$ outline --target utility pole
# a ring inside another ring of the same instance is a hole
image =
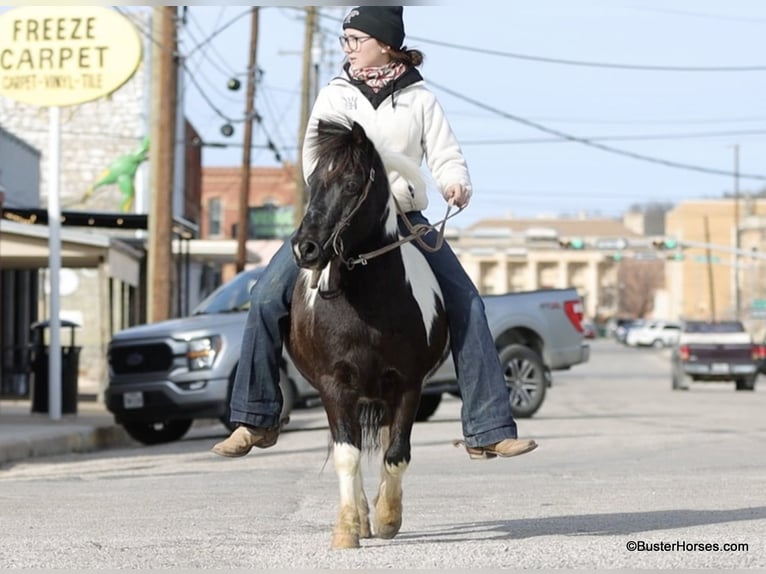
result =
[[[159,6],[152,9],[152,36],[158,40],[152,46],[152,62],[150,136],[149,165],[150,197],[148,248],[148,299],[147,306],[149,323],[169,319],[172,306],[172,222],[176,119],[177,93],[177,41],[176,28],[177,6]]]
[[[302,75],[301,106],[300,120],[298,128],[298,147],[295,174],[296,195],[294,207],[295,227],[299,226],[304,214],[304,210],[306,202],[306,188],[303,174],[302,155],[306,127],[309,118],[313,92],[312,85],[312,50],[316,24],[317,8],[309,5],[306,9],[306,17],[304,41]]]
[[[259,7],[251,7],[251,24],[247,86],[242,166],[240,188],[238,214],[236,271],[240,272],[245,269],[246,259],[246,242],[248,238],[249,226],[248,210],[249,206],[250,176],[252,135],[253,121],[255,113],[254,103],[256,87],[257,63],[257,47],[259,16]]]
[[[709,220],[708,216],[704,216],[704,231],[706,247],[706,257],[708,281],[709,300],[710,312],[710,321],[712,322],[716,321],[715,291],[714,286],[714,282],[713,267],[710,238]]]
[[[739,251],[741,248],[741,234],[740,230],[741,224],[740,201],[739,178],[739,145],[733,145],[734,153],[734,207],[735,235],[734,274],[735,305],[736,313],[736,319],[741,320],[741,280],[739,266]]]

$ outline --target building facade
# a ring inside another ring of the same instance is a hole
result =
[[[763,315],[766,305],[766,289],[763,285],[766,277],[766,201],[750,198],[685,201],[668,212],[666,219],[666,235],[678,241],[677,257],[669,257],[666,269],[667,291],[671,312],[674,316],[692,319],[740,319],[750,326],[752,331],[762,331]]]

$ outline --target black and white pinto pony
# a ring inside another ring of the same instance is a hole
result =
[[[326,412],[333,443],[332,456],[340,490],[340,507],[332,537],[332,548],[358,548],[360,538],[375,536],[389,540],[399,532],[402,520],[402,478],[411,458],[411,433],[425,379],[445,360],[448,342],[447,322],[440,288],[425,258],[414,245],[400,238],[397,226],[397,207],[390,191],[387,170],[394,170],[410,182],[424,185],[418,166],[403,156],[390,156],[380,153],[359,124],[320,120],[314,146],[318,164],[308,179],[311,196],[302,222],[292,241],[294,256],[301,269],[293,295],[287,349],[301,373],[319,392]],[[383,450],[382,466],[371,529],[368,503],[364,492],[360,464],[362,451]]]

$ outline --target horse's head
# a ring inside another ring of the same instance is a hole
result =
[[[299,266],[308,269],[321,270],[337,255],[343,260],[348,260],[350,251],[365,243],[382,225],[388,202],[388,180],[379,155],[362,127],[356,122],[349,126],[337,121],[324,121],[320,120],[315,141],[311,142],[317,161],[315,169],[308,178],[309,190],[309,200],[304,217],[292,241],[294,257]]]

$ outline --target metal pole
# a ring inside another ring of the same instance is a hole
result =
[[[61,150],[60,108],[56,105],[49,108],[49,182],[48,205],[49,251],[50,318],[49,323],[50,330],[48,380],[49,417],[53,420],[60,420],[62,412],[61,368],[62,364],[60,333],[60,280],[61,258],[60,166]],[[35,381],[36,385],[41,381]]]

